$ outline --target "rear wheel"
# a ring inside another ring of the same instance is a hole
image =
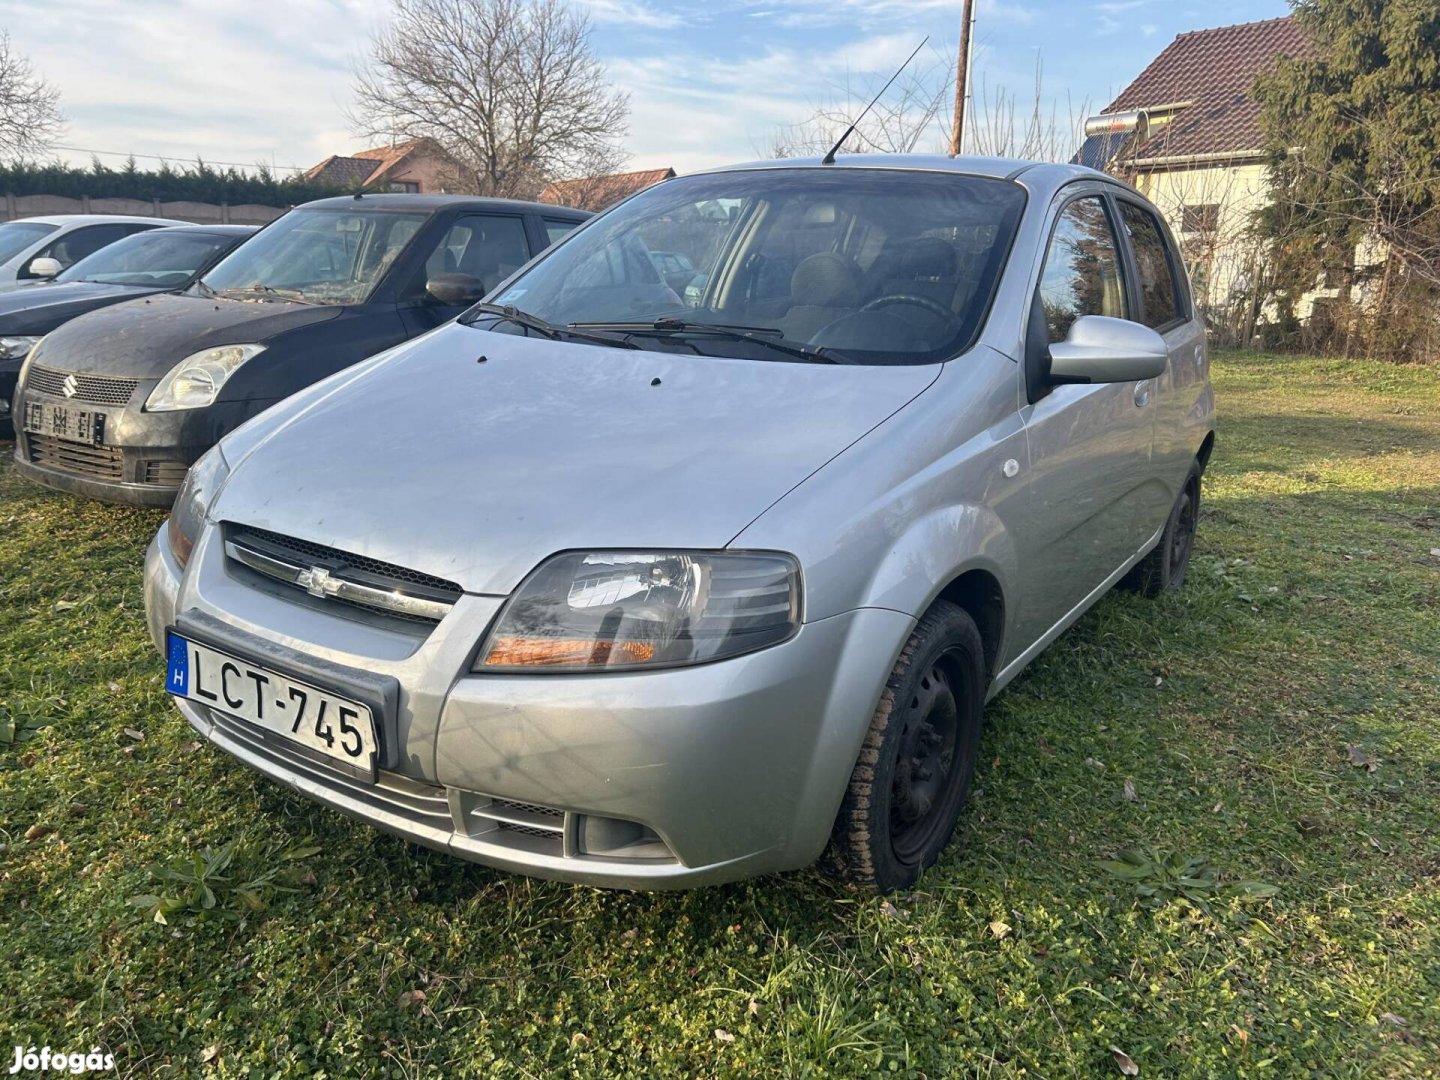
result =
[[[983,643],[972,618],[960,608],[942,600],[918,622],[893,669],[877,707],[833,829],[828,861],[843,879],[878,893],[910,887],[924,868],[934,864],[949,841],[968,793],[976,764],[986,681]]]
[[[1201,472],[1197,463],[1192,469],[1173,507],[1160,541],[1120,582],[1121,587],[1152,598],[1179,587],[1183,584],[1193,548],[1199,512],[1201,489]]]

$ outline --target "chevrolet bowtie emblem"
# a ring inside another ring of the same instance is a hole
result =
[[[302,572],[297,579],[297,584],[304,588],[310,595],[321,598],[332,597],[338,595],[341,585],[339,581],[332,578],[328,570],[322,567],[313,567]]]
[[[71,373],[66,376],[62,384],[63,393],[68,398],[73,398],[79,390],[79,385],[75,374]]]

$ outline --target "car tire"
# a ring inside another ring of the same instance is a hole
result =
[[[911,887],[924,869],[934,864],[949,841],[969,791],[976,764],[987,680],[984,645],[973,619],[960,607],[940,600],[918,621],[892,670],[872,718],[835,823],[826,864],[837,877],[867,891],[885,893]]]
[[[1178,588],[1183,584],[1193,548],[1201,499],[1201,472],[1198,462],[1192,469],[1171,511],[1159,543],[1121,579],[1120,587],[1152,598]]]

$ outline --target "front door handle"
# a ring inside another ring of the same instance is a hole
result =
[[[1134,391],[1134,402],[1137,407],[1143,407],[1147,405],[1150,399],[1151,387],[1151,381],[1147,380],[1136,384]]]

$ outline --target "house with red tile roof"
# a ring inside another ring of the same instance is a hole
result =
[[[306,179],[322,183],[329,183],[347,190],[371,190],[383,192],[445,193],[453,171],[450,160],[443,150],[427,140],[416,139],[385,147],[364,150],[350,156],[332,155],[305,172]]]
[[[601,210],[644,189],[676,175],[674,168],[662,168],[550,182],[542,191],[539,197],[541,202],[595,211]]]
[[[1268,200],[1267,171],[1260,122],[1260,107],[1250,91],[1256,78],[1282,57],[1304,56],[1312,50],[1299,24],[1291,16],[1180,34],[1100,115],[1087,121],[1085,141],[1074,161],[1125,177],[1157,205],[1182,243],[1199,298],[1206,305],[1224,304],[1232,293],[1255,281],[1260,248],[1247,236],[1252,215]]]

